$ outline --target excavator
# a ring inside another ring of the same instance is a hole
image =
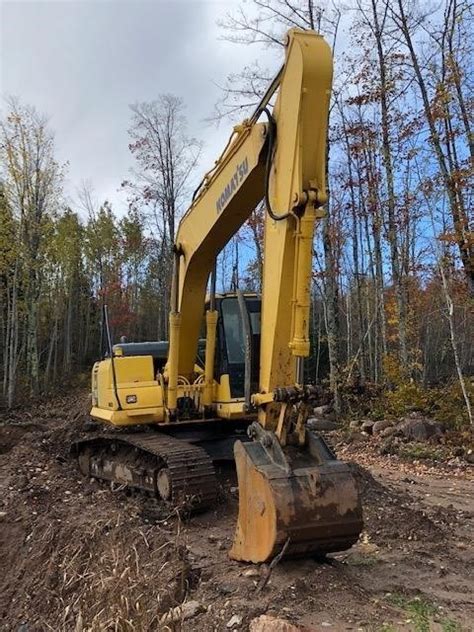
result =
[[[326,442],[307,427],[306,421],[321,396],[320,386],[305,383],[304,361],[310,353],[309,325],[314,229],[325,213],[327,129],[332,78],[332,50],[319,34],[293,28],[287,33],[284,64],[251,117],[236,126],[220,158],[204,177],[179,225],[175,241],[169,320],[169,341],[111,343],[109,327],[109,354],[92,367],[92,419],[106,426],[101,434],[76,441],[74,450],[81,472],[88,477],[114,482],[147,493],[166,506],[205,510],[215,505],[218,492],[216,464],[227,457],[235,460],[239,499],[237,526],[229,555],[232,560],[260,563],[279,557],[319,555],[348,549],[357,541],[363,524],[360,496],[351,466],[338,460]],[[262,297],[249,292],[216,293],[216,257],[263,200],[265,205]]]

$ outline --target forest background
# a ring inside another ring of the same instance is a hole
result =
[[[307,379],[330,387],[338,415],[369,414],[376,418],[419,410],[457,428],[472,426],[474,248],[473,215],[473,4],[467,0],[442,0],[436,3],[400,0],[359,0],[318,4],[310,0],[250,0],[239,5],[220,23],[221,35],[238,46],[254,46],[256,62],[229,76],[209,120],[231,126],[253,109],[282,61],[286,30],[292,27],[311,28],[323,34],[335,50],[335,76],[330,118],[329,204],[315,241],[311,320],[312,354],[307,365]],[[102,352],[102,306],[107,303],[115,340],[122,334],[135,341],[167,338],[171,251],[179,219],[190,201],[203,144],[187,126],[185,102],[177,95],[162,93],[153,101],[130,106],[129,148],[136,166],[124,182],[116,182],[128,199],[128,214],[118,217],[108,200],[96,201],[91,184],[81,184],[76,207],[66,202],[63,187],[67,167],[58,162],[53,133],[45,115],[15,98],[7,100],[0,113],[0,406],[11,407],[30,396],[62,388],[88,370]],[[261,290],[264,206],[260,206],[218,258],[218,283],[220,290]],[[258,61],[261,48],[272,50],[273,67],[265,68]],[[338,48],[342,24],[349,47]]]

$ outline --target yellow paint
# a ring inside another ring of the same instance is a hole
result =
[[[330,48],[322,37],[313,32],[291,29],[288,34],[286,57],[273,114],[277,131],[269,181],[269,198],[274,214],[290,216],[281,221],[274,221],[267,213],[265,225],[259,391],[251,395],[259,408],[258,420],[266,427],[275,428],[278,422],[280,405],[271,401],[274,388],[295,385],[296,358],[309,355],[309,321],[312,248],[315,225],[323,214],[321,206],[326,200],[325,162],[328,112],[332,78],[332,61]],[[218,253],[244,222],[265,193],[265,171],[268,124],[247,120],[235,127],[229,145],[206,178],[196,198],[180,222],[175,245],[179,254],[179,274],[173,279],[177,290],[177,312],[170,313],[170,344],[168,362],[163,378],[164,392],[154,379],[151,358],[116,358],[119,397],[130,393],[130,382],[141,383],[140,404],[127,406],[122,402],[124,410],[145,407],[175,412],[179,396],[190,394],[200,409],[213,405],[218,416],[228,419],[244,412],[243,402],[231,399],[228,381],[223,377],[217,387],[213,378],[213,357],[215,330],[214,315],[207,315],[207,360],[204,380],[196,384],[195,360],[208,278]],[[99,378],[99,409],[118,410],[118,404],[111,388],[110,371],[106,359],[103,370],[108,374],[105,383]],[[137,365],[128,364],[124,375],[119,363],[137,360]],[[168,415],[158,413],[157,421]],[[186,379],[192,386],[182,386]]]
[[[239,495],[239,511],[236,532],[232,548],[229,553],[231,558],[239,561],[262,562],[268,560],[274,552],[277,544],[277,511],[274,494],[268,481],[255,467],[240,441],[235,443],[234,452],[238,477]]]
[[[206,313],[206,341],[205,364],[205,384],[202,402],[204,406],[209,406],[213,403],[214,379],[214,364],[216,344],[216,332],[218,317],[218,312],[214,310],[215,311],[208,310]]]
[[[167,366],[168,376],[167,404],[169,410],[174,411],[177,406],[178,363],[179,346],[181,323],[181,315],[178,313],[170,312],[169,317],[170,342],[169,355]]]
[[[136,356],[126,357],[120,356],[114,358],[118,401],[115,395],[113,384],[112,364],[109,358],[95,364],[92,371],[92,389],[93,407],[91,413],[93,418],[117,425],[128,425],[140,423],[150,423],[163,421],[164,415],[162,388],[154,378],[153,369],[153,359],[149,356]],[[127,403],[127,396],[136,396],[136,403]]]
[[[242,417],[244,414],[244,399],[232,399],[231,395],[229,377],[228,373],[221,376],[220,380],[217,384],[215,400],[215,408],[217,417],[225,419],[229,419]]]
[[[320,207],[327,199],[325,173],[327,124],[332,77],[332,61],[330,48],[322,37],[312,32],[293,29],[289,31],[285,63],[273,115],[276,121],[277,137],[269,181],[269,197],[274,214],[292,214],[284,221],[273,221],[267,214],[265,224],[260,383],[260,393],[268,394],[278,387],[295,384],[295,358],[309,355],[309,300],[312,246],[315,224],[323,214]],[[179,335],[170,345],[170,365],[178,357],[177,374],[191,377],[198,341],[200,322],[196,315],[203,310],[207,280],[217,254],[248,217],[265,192],[265,165],[266,153],[263,149],[267,133],[267,124],[245,122],[235,128],[230,144],[206,180],[204,186],[180,223],[176,240],[177,249],[181,253],[179,273],[179,310],[182,320]],[[240,173],[245,164],[245,174]]]
[[[293,210],[294,200],[309,200],[298,213],[299,219],[294,216],[277,223],[267,216],[265,224],[261,340],[260,392],[271,393],[277,386],[286,386],[295,384],[295,357],[307,355],[309,350],[308,328],[309,320],[309,292],[312,270],[312,242],[317,216],[322,213],[315,208],[326,200],[326,182],[325,175],[327,124],[332,77],[332,60],[330,48],[323,38],[309,31],[302,32],[292,29],[289,33],[289,41],[286,52],[286,61],[274,113],[277,129],[277,149],[274,158],[270,183],[270,200],[274,213],[281,214]]]
[[[170,359],[176,352],[174,348],[179,344],[178,374],[191,377],[196,354],[201,323],[199,316],[204,313],[204,305],[207,281],[218,253],[246,220],[261,198],[264,184],[264,156],[262,151],[266,136],[266,124],[260,123],[252,126],[245,125],[238,131],[235,138],[213,173],[209,177],[206,186],[185,214],[180,223],[176,239],[176,246],[182,254],[180,259],[179,280],[179,310],[182,316],[180,338],[185,344],[170,340]],[[217,204],[223,192],[236,174],[238,182],[222,210],[218,211]],[[247,170],[240,181],[239,168],[243,164],[247,164]]]

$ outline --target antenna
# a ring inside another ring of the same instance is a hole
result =
[[[111,363],[112,373],[113,388],[115,397],[117,401],[118,406],[118,410],[122,410],[121,402],[118,395],[114,356],[109,322],[108,313],[108,306],[104,303],[103,310],[103,318],[105,326],[109,355]]]

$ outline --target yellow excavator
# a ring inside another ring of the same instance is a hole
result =
[[[345,550],[356,542],[362,528],[362,511],[356,481],[349,464],[338,461],[326,442],[307,428],[306,421],[320,394],[318,387],[304,382],[304,359],[310,354],[309,319],[314,231],[326,202],[326,140],[332,77],[332,52],[322,37],[313,32],[291,29],[287,36],[285,62],[252,116],[235,127],[228,143],[213,169],[205,176],[179,226],[175,242],[168,342],[129,343],[109,344],[109,356],[94,365],[92,372],[92,419],[119,429],[78,441],[74,447],[81,471],[88,476],[113,481],[144,491],[166,504],[201,510],[212,506],[217,497],[216,461],[234,456],[237,473],[239,497],[238,521],[230,558],[259,563],[278,555],[299,556]],[[216,294],[215,267],[217,255],[248,218],[262,199],[266,205],[262,297],[248,293]]]

